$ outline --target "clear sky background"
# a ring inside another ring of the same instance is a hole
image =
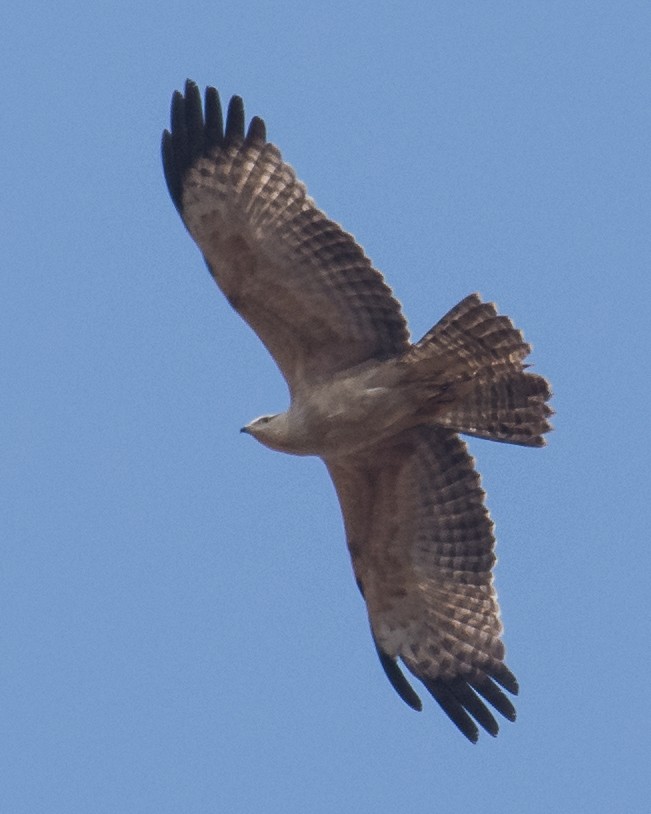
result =
[[[251,2],[28,2],[0,10],[2,278],[0,332],[1,538],[0,678],[1,810],[7,814],[326,812],[647,812],[650,791],[650,644],[649,330],[651,247],[651,5],[647,2]],[[389,686],[374,653],[363,604],[353,580],[334,491],[320,461],[273,454],[237,431],[250,418],[286,407],[285,383],[260,343],[218,292],[168,198],[159,158],[160,131],[168,124],[170,95],[188,77],[244,97],[248,115],[263,115],[269,132],[322,208],[354,234],[394,287],[417,338],[461,298],[476,289],[514,319],[534,346],[532,363],[553,382],[556,429],[544,451],[471,441],[498,531],[497,572],[509,664],[521,682],[517,721],[472,747],[429,699],[420,715],[408,709]]]

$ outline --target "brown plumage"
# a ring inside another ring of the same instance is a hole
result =
[[[413,346],[398,301],[352,237],[321,213],[267,137],[263,121],[254,116],[246,133],[242,100],[233,96],[224,126],[217,91],[208,87],[203,105],[197,86],[188,81],[184,94],[173,94],[171,132],[165,131],[162,146],[165,174],[171,197],[222,291],[269,349],[288,383],[292,401],[288,412],[255,420],[244,429],[268,447],[290,453],[319,455],[326,463],[339,497],[356,578],[366,602],[374,642],[386,675],[405,702],[419,710],[422,704],[397,664],[399,659],[419,679],[458,727],[472,742],[478,738],[478,724],[494,736],[499,727],[485,702],[511,721],[516,713],[504,690],[517,694],[517,681],[505,665],[498,606],[492,582],[494,536],[477,472],[458,432],[511,443],[540,447],[549,428],[549,386],[543,378],[527,371],[523,362],[531,350],[513,324],[475,294],[465,298]]]

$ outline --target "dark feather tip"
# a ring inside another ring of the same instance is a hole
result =
[[[467,739],[474,743],[478,742],[479,731],[475,723],[462,704],[449,687],[447,682],[441,679],[429,679],[424,681],[426,687],[445,713]]]
[[[508,691],[516,694],[518,687],[514,676],[502,663],[498,663],[492,671],[490,676],[483,674],[475,678],[433,679],[425,678],[421,679],[431,694],[451,720],[469,740],[475,742],[479,734],[475,722],[491,735],[495,737],[498,733],[499,727],[490,709],[485,705],[484,700],[508,720],[515,721],[516,713],[514,706],[501,689],[495,682],[499,682]]]
[[[486,677],[483,679],[469,682],[471,687],[487,701],[502,715],[508,720],[512,722],[516,720],[516,711],[512,703],[497,685],[490,679],[490,678]]]
[[[207,152],[222,145],[224,140],[224,133],[222,109],[218,91],[213,87],[207,87],[205,95],[205,147]]]
[[[491,673],[491,677],[509,692],[514,695],[517,695],[519,691],[519,686],[517,680],[511,671],[501,662]]]
[[[204,121],[201,95],[198,86],[190,80],[186,80],[185,91],[185,115],[187,142],[188,163],[191,165],[204,153]]]
[[[203,103],[199,89],[194,81],[187,79],[183,93],[175,91],[171,100],[170,129],[163,132],[161,147],[164,172],[169,192],[175,205],[180,213],[182,202],[183,182],[186,172],[203,156],[209,156],[227,144],[244,141],[245,125],[243,100],[238,96],[233,96],[229,104],[225,129],[219,94],[214,87],[207,86]],[[266,131],[264,123],[259,117],[253,117],[249,126],[246,138],[247,143],[266,141]]]
[[[391,657],[381,649],[373,635],[373,639],[380,662],[389,681],[395,690],[404,702],[413,709],[417,711],[422,711],[422,703],[419,697],[403,674],[395,659]]]
[[[254,116],[251,121],[247,132],[246,139],[246,143],[262,142],[263,144],[266,140],[266,129],[264,121],[261,118]]]
[[[463,707],[477,722],[484,730],[494,737],[498,734],[499,728],[495,719],[489,710],[465,680],[460,679],[454,682],[450,682],[448,686],[451,692]]]
[[[238,96],[233,96],[230,101],[227,114],[225,136],[225,141],[228,143],[239,140],[244,139],[244,107],[242,98]]]

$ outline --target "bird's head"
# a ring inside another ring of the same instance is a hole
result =
[[[265,415],[255,419],[241,429],[241,432],[246,433],[252,436],[262,444],[272,449],[280,451],[287,451],[289,440],[289,433],[288,418],[286,413],[281,413],[272,415]]]

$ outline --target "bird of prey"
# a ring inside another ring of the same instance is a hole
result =
[[[515,708],[506,693],[517,694],[519,684],[504,662],[502,629],[491,570],[495,560],[493,529],[474,462],[458,433],[537,448],[548,429],[550,387],[544,378],[525,370],[530,347],[510,320],[474,293],[459,302],[419,341],[412,344],[399,303],[354,238],[318,209],[276,147],[267,141],[265,123],[256,116],[245,129],[243,101],[236,95],[229,102],[225,124],[217,90],[208,86],[203,103],[197,85],[190,81],[171,100],[171,129],[163,133],[162,154],[167,187],[185,225],[198,246],[217,285],[266,346],[286,379],[291,397],[288,411],[254,420],[242,429],[272,450],[322,457],[339,497],[355,577],[367,607],[372,636],[384,672],[407,705],[420,711],[421,701],[399,666],[400,661],[420,681],[470,742],[478,740],[478,724],[494,737],[499,727],[489,706],[509,720],[515,720]]]

